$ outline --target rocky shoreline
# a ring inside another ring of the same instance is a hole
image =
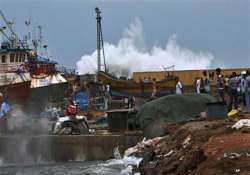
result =
[[[138,168],[139,172],[143,175],[220,175],[218,174],[228,175],[235,174],[250,175],[250,130],[246,127],[237,130],[231,127],[235,124],[235,120],[223,119],[225,120],[207,121],[194,121],[176,124],[173,124],[166,126],[166,132],[169,134],[165,136],[143,141],[133,148],[134,152],[128,154],[143,158]]]

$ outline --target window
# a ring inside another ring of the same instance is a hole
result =
[[[2,63],[6,63],[6,56],[4,55],[2,55]]]
[[[16,52],[15,62],[18,62],[19,56],[18,52],[17,54]]]
[[[11,54],[10,55],[10,61],[11,63],[15,61],[15,54],[13,53]]]
[[[19,57],[19,62],[22,62],[22,54],[20,52]]]
[[[22,62],[25,62],[25,53],[23,53],[22,56]]]

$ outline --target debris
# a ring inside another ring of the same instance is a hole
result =
[[[250,119],[242,119],[240,120],[232,126],[233,130],[235,127],[235,129],[239,129],[245,126],[248,127],[250,127]]]
[[[228,117],[231,118],[237,118],[238,116],[238,110],[234,109],[232,110],[228,113]]]
[[[188,138],[187,136],[182,145],[184,149],[189,145],[190,145],[191,136],[189,134]]]
[[[141,174],[149,175],[156,174],[188,175],[201,174],[212,175],[225,173],[225,175],[238,174],[249,174],[250,150],[249,151],[250,143],[250,134],[244,134],[240,131],[229,129],[228,126],[233,126],[233,120],[226,120],[206,121],[193,121],[182,123],[172,124],[165,127],[169,130],[168,137],[163,137],[159,142],[155,142],[152,138],[152,147],[154,155],[148,160],[142,160],[139,167]],[[156,163],[153,167],[152,162]]]
[[[224,156],[222,157],[226,158],[229,157],[227,158],[233,159],[241,157],[241,154],[237,153],[228,153],[230,154],[224,153]]]
[[[240,173],[240,169],[235,169],[235,173]]]
[[[166,154],[165,153],[164,157],[167,157],[171,155],[174,151],[172,150],[170,151]]]
[[[157,145],[159,141],[163,139],[163,137],[157,137],[153,139],[150,139],[146,140],[145,136],[142,141],[137,144],[136,146],[129,148],[126,150],[125,149],[124,156],[130,156],[134,154],[135,153],[141,152],[145,147],[153,147]]]

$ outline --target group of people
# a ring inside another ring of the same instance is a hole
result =
[[[205,71],[204,70],[203,75],[201,78],[197,78],[195,84],[195,92],[199,94],[200,93],[210,93],[210,81],[207,76],[207,72]],[[176,92],[176,94],[182,94],[183,92],[183,88],[181,83],[179,77],[177,77]]]
[[[242,102],[242,103],[245,107],[246,111],[250,112],[250,75],[249,71],[244,71],[239,75],[238,76],[236,72],[232,72],[231,76],[226,76],[224,77],[220,68],[216,68],[216,90],[217,100],[227,102],[228,105],[230,110],[233,109],[238,109],[240,103]],[[211,93],[211,83],[207,75],[207,71],[203,71],[203,76],[196,79],[195,84],[195,92],[199,94],[200,93]],[[183,92],[183,87],[178,77],[177,79],[176,90],[176,94],[182,94]]]
[[[232,72],[232,75],[228,77],[229,76],[223,77],[220,67],[216,69],[217,79],[217,95],[219,100],[222,101],[227,101],[230,109],[238,109],[240,102],[244,105],[246,111],[250,113],[250,75],[249,70],[241,72],[238,76],[236,72]],[[226,98],[227,95],[230,98]]]

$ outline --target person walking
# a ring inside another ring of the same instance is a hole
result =
[[[235,71],[234,73],[233,71],[232,76],[229,81],[230,97],[229,104],[229,108],[231,111],[232,107],[237,110],[238,108],[238,92],[239,84],[239,80]]]

